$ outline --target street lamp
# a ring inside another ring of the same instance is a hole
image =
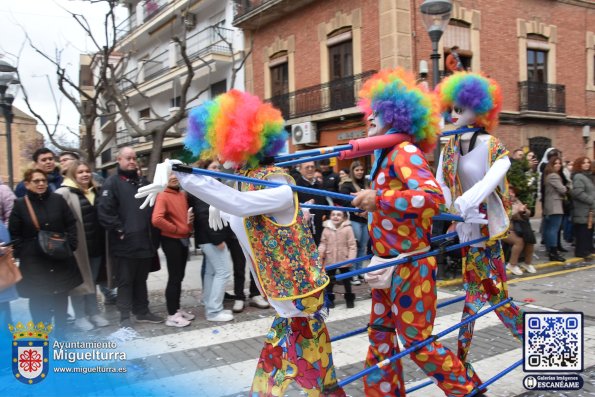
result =
[[[6,127],[7,156],[8,166],[8,185],[12,190],[14,187],[14,175],[13,170],[12,147],[11,125],[13,120],[12,104],[14,100],[14,91],[18,82],[14,74],[17,69],[5,61],[0,59],[0,106],[2,109]]]
[[[420,7],[423,21],[432,43],[432,53],[431,55],[433,72],[432,76],[433,88],[437,86],[440,80],[439,71],[439,63],[440,55],[438,51],[438,44],[441,37],[449,22],[452,9],[452,4],[451,0],[424,0]],[[438,141],[434,153],[434,161],[437,168],[440,153],[440,141]]]

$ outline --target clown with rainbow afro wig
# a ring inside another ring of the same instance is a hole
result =
[[[453,213],[460,215],[465,221],[455,225],[461,243],[486,237],[486,242],[476,243],[462,249],[464,286],[466,290],[466,301],[462,316],[462,321],[478,312],[486,302],[495,305],[508,297],[505,271],[512,265],[506,265],[500,240],[506,237],[510,224],[510,204],[506,174],[510,166],[507,150],[495,136],[488,134],[495,130],[502,105],[502,95],[499,85],[493,80],[477,73],[457,72],[446,78],[436,89],[445,118],[456,127],[475,127],[475,131],[455,135],[450,138],[442,151],[437,171],[437,179],[444,193],[446,207]],[[495,310],[502,323],[507,327],[515,338],[521,340],[523,333],[523,312],[512,302]],[[474,377],[474,382],[481,382],[467,359],[473,335],[474,321],[460,328],[458,341],[458,357]],[[529,265],[526,271],[535,272],[534,268]]]
[[[262,103],[258,97],[238,90],[231,90],[191,110],[188,119],[188,131],[185,141],[185,147],[200,159],[217,158],[221,163],[230,162],[237,164],[245,164],[249,167],[253,167],[275,156],[284,146],[288,136],[284,128],[284,121],[279,110],[267,103]]]
[[[415,84],[413,75],[401,69],[380,71],[365,82],[360,92],[359,104],[368,123],[368,137],[386,134],[399,134],[402,141],[391,147],[375,151],[371,176],[371,188],[358,191],[352,204],[368,213],[368,227],[374,255],[368,266],[372,266],[429,251],[433,216],[438,214],[443,203],[442,193],[424,156],[436,144],[439,131],[440,111],[436,95]],[[431,336],[436,314],[436,261],[434,257],[427,257],[390,267],[365,273],[365,278],[372,288],[372,309],[368,327],[369,347],[365,363],[368,368],[380,364],[380,368],[364,378],[364,395],[369,396],[406,396],[401,363],[387,360],[399,351],[395,333],[407,348]],[[468,377],[465,368],[455,355],[437,340],[411,355],[412,360],[449,396],[469,394],[475,386]]]
[[[241,167],[239,172],[250,178],[277,182],[281,186],[268,188],[243,182],[240,189],[233,188],[209,176],[174,171],[183,189],[209,205],[209,223],[215,230],[228,223],[238,240],[259,290],[277,312],[261,353],[249,396],[283,396],[291,381],[297,382],[308,395],[344,397],[345,393],[337,384],[329,335],[324,319],[324,289],[330,281],[321,264],[316,245],[298,202],[297,196],[288,185],[295,181],[280,168],[272,164],[273,158],[284,145],[287,138],[281,113],[269,104],[261,102],[256,96],[236,90],[232,90],[190,110],[185,146],[200,159],[216,159],[221,162]],[[139,189],[139,197],[147,196],[159,190],[172,170],[172,160],[159,164],[153,185]],[[309,381],[314,374],[318,382]]]

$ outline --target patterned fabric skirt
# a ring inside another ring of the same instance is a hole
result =
[[[282,396],[290,383],[294,381],[301,387],[308,397],[325,396],[336,397],[344,397],[345,393],[337,384],[332,354],[330,339],[326,325],[320,311],[323,301],[323,292],[317,292],[314,296],[294,300],[294,305],[306,313],[313,313],[307,317],[297,317],[287,318],[276,316],[268,333],[259,359],[250,394],[251,397]]]

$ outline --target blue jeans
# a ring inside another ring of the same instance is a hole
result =
[[[366,255],[369,238],[367,223],[363,223],[352,221],[351,223],[352,227],[357,243],[357,257],[361,257]],[[353,264],[352,270],[362,269],[362,262],[358,262]]]
[[[203,284],[203,300],[205,304],[205,309],[207,318],[211,317],[223,310],[223,302],[226,284],[232,273],[232,264],[227,246],[221,249],[214,245],[210,244],[199,244],[205,258],[205,274]]]
[[[548,250],[557,249],[557,243],[558,231],[559,231],[563,216],[563,214],[545,215],[544,222],[544,227],[543,229],[545,244]]]

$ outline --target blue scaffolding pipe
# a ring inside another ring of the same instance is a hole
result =
[[[362,210],[358,208],[354,207],[334,206],[329,205],[311,204],[304,203],[299,205],[303,208],[331,211],[336,210],[336,211],[355,212],[362,212]],[[432,216],[433,221],[447,221],[464,222],[464,219],[460,216],[447,213],[441,213],[433,217]],[[418,217],[414,214],[404,214],[404,218],[399,219],[397,220],[410,219],[415,219]]]
[[[333,342],[347,338],[365,332],[368,328],[367,324],[366,326],[337,336],[333,338],[331,338],[331,342]],[[462,301],[464,301],[466,296],[462,295],[443,302],[437,304],[437,309],[439,309],[453,304]]]
[[[408,389],[406,389],[406,395],[413,392],[426,387],[434,383],[431,381],[427,381],[412,387]]]
[[[504,376],[519,366],[523,363],[523,359],[520,359],[493,377],[489,379],[489,380],[478,386],[470,393],[465,397],[470,397],[475,395],[485,388]]]
[[[331,147],[321,148],[306,150],[298,152],[286,154],[275,156],[275,161],[282,161],[301,157],[312,156],[322,154],[336,153],[339,152],[353,149],[353,145],[349,144],[344,144],[346,145],[342,145]]]
[[[194,174],[210,176],[214,178],[226,179],[258,185],[273,187],[288,186],[295,191],[347,201],[351,202],[355,196],[335,192],[288,184],[253,178],[246,177],[240,175],[224,173],[205,169],[195,168],[179,164],[173,164],[171,168],[175,171]],[[450,219],[462,219],[454,215],[446,214],[441,214],[438,216],[442,217],[445,216]],[[416,214],[404,214],[404,219],[412,219],[416,218]]]
[[[468,242],[456,244],[443,248],[407,257],[370,267],[350,271],[350,272],[339,274],[335,276],[335,280],[339,281],[344,279],[351,278],[354,276],[389,267],[414,261],[446,252],[454,251],[464,247],[479,243],[488,240],[490,237],[484,237],[477,239],[468,241]]]
[[[423,347],[431,343],[461,327],[494,310],[510,302],[513,299],[509,297],[495,305],[478,313],[469,317],[463,321],[443,331],[436,335],[431,336],[422,342],[413,345],[397,354],[392,356],[373,366],[365,369],[355,374],[344,379],[337,384],[341,387],[344,387],[348,384],[369,374]]]
[[[308,150],[292,153],[275,156],[276,165],[282,167],[309,161],[315,161],[328,158],[336,157],[340,156],[340,152],[353,149],[353,144],[344,144],[346,145],[341,145]],[[448,131],[444,131],[439,135],[443,137],[469,132],[474,132],[479,130],[479,128],[468,128],[467,127]],[[285,161],[292,159],[299,159],[300,160]],[[307,157],[307,159],[303,159],[303,157]]]
[[[331,270],[339,268],[352,263],[361,262],[361,261],[371,259],[374,255],[367,255],[360,257],[356,258],[347,260],[330,265],[325,266],[325,270]],[[451,232],[445,234],[433,237],[430,239],[431,243],[437,242],[443,240],[457,237],[458,236],[457,232]]]
[[[299,158],[275,163],[276,166],[283,167],[292,166],[290,165],[299,164],[305,162],[314,161],[318,161],[324,159],[335,157],[337,157],[341,154],[338,152],[334,152],[332,153],[328,153],[316,155],[306,158]],[[347,150],[349,149],[344,149]]]

